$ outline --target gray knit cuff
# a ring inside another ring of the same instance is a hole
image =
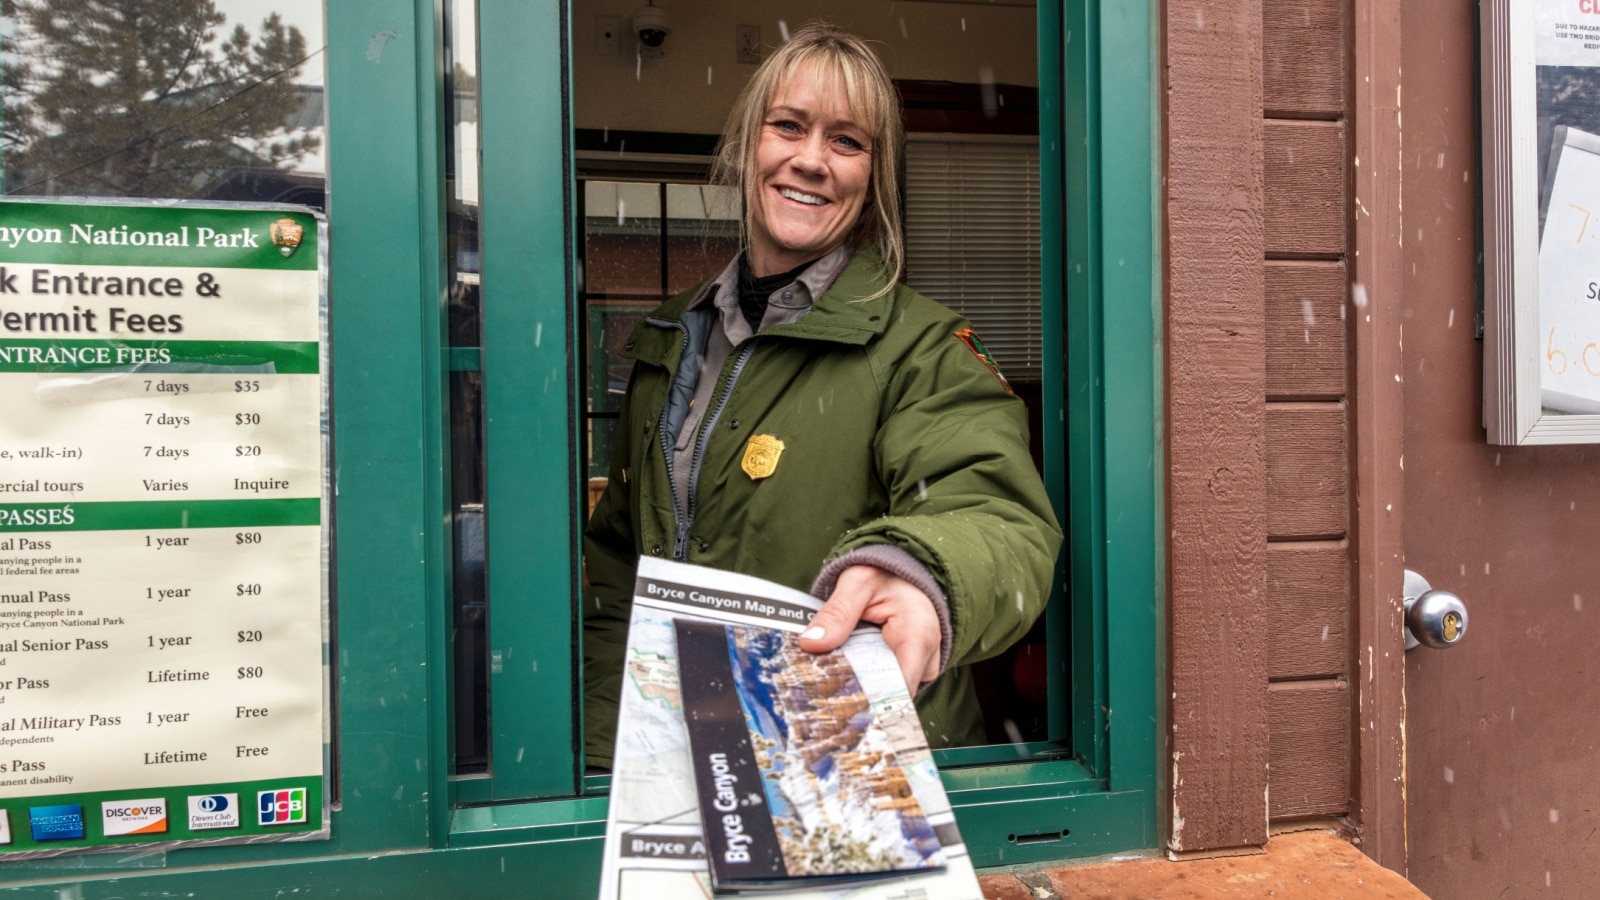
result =
[[[910,582],[930,598],[939,621],[940,633],[939,672],[943,672],[948,664],[952,641],[952,628],[947,597],[932,573],[914,556],[900,547],[890,544],[869,544],[850,551],[828,562],[816,578],[810,591],[813,596],[825,602],[832,593],[841,573],[851,565],[870,565]]]

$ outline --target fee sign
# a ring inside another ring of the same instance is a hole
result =
[[[0,202],[0,493],[0,859],[120,845],[326,836],[327,536],[326,230],[319,216],[303,207],[92,202]]]

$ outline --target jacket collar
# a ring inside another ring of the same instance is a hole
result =
[[[878,255],[868,249],[854,252],[828,288],[812,302],[810,310],[793,322],[773,326],[761,332],[762,337],[789,337],[863,346],[884,331],[888,324],[893,290],[873,298],[887,283]],[[679,345],[684,316],[697,309],[718,290],[735,290],[721,284],[730,277],[737,279],[737,258],[716,278],[671,299],[652,312],[633,330],[620,355],[655,364],[663,364],[673,348]],[[799,278],[804,283],[807,277],[824,266],[814,266]],[[826,277],[827,270],[817,272],[817,277]]]
[[[805,268],[795,280],[772,293],[769,302],[781,308],[803,312],[813,304],[814,298],[826,292],[852,257],[851,251],[845,246],[840,246],[821,257]],[[693,310],[709,302],[722,309],[739,309],[739,282],[742,254],[734,257],[719,275],[697,290],[686,309]]]
[[[864,345],[883,332],[888,324],[894,289],[884,290],[888,283],[878,255],[869,249],[854,253],[828,289],[815,299],[810,310],[795,322],[770,328],[762,332],[763,336],[781,336],[815,339],[853,345]],[[882,291],[882,296],[871,296]]]

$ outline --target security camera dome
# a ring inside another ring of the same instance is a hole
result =
[[[646,5],[633,13],[631,24],[641,43],[646,47],[655,48],[661,47],[671,30],[671,26],[667,13],[658,7]]]

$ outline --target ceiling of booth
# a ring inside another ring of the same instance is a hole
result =
[[[1031,7],[876,0],[795,0],[779,3],[754,0],[656,0],[655,4],[669,16],[671,27],[660,58],[647,58],[636,52],[637,42],[628,22],[644,0],[576,0],[572,12],[573,84],[576,128],[711,134],[720,132],[725,115],[755,65],[736,62],[737,26],[756,25],[767,50],[780,43],[785,29],[823,18],[872,40],[895,79],[1034,85],[1037,79],[1035,10]],[[600,16],[616,16],[621,26],[615,55],[598,52],[596,19]]]

